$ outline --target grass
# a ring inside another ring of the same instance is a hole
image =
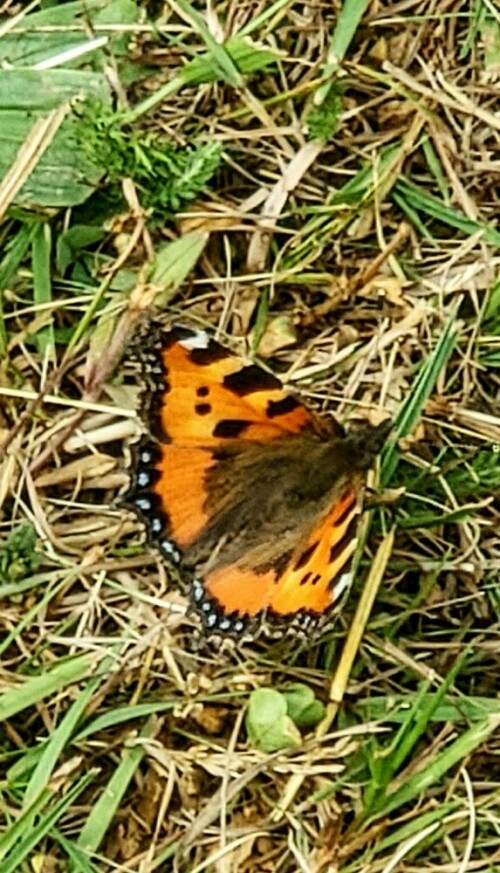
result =
[[[0,868],[3,873],[149,873],[155,870],[330,873],[500,871],[499,673],[500,633],[500,495],[498,143],[499,18],[491,2],[392,6],[347,0],[337,6],[289,0],[248,4],[129,0],[18,4],[6,0],[0,31],[0,603]],[[224,655],[193,646],[193,624],[172,573],[143,543],[141,525],[121,506],[137,424],[138,378],[126,351],[143,312],[152,306],[216,333],[237,351],[249,350],[320,410],[352,426],[389,412],[395,424],[367,496],[353,590],[334,628],[311,639],[256,640]]]

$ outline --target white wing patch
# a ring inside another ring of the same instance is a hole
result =
[[[183,347],[189,350],[198,349],[207,349],[210,341],[210,337],[205,331],[199,330],[193,330],[192,334],[188,337],[179,341],[179,344]]]
[[[341,574],[333,588],[333,602],[337,601],[347,589],[351,586],[353,579],[353,575],[352,571],[348,570]]]

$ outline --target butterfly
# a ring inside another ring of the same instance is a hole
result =
[[[385,422],[377,426],[367,425],[348,435],[337,421],[317,416],[284,387],[278,378],[259,366],[236,356],[204,332],[183,326],[169,330],[156,323],[149,323],[140,334],[135,347],[147,381],[142,413],[148,432],[136,449],[132,485],[125,501],[143,517],[150,539],[169,563],[175,564],[191,583],[191,603],[209,634],[237,636],[263,622],[269,627],[298,624],[308,632],[332,613],[351,583],[350,560],[356,546],[356,530],[366,473],[382,447],[390,426]]]

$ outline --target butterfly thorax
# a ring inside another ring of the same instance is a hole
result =
[[[190,564],[196,566],[209,559],[217,548],[220,552],[220,560],[229,563],[241,552],[239,538],[244,537],[247,551],[260,551],[265,557],[270,543],[276,551],[276,542],[281,541],[284,555],[297,540],[297,532],[305,537],[322,512],[326,512],[335,498],[339,498],[351,487],[359,488],[360,467],[350,449],[349,438],[334,438],[326,442],[310,435],[299,435],[282,441],[264,444],[235,442],[217,453],[217,462],[207,473],[207,490],[210,495],[210,512],[211,522],[191,547],[187,556]],[[227,530],[238,532],[228,538]]]

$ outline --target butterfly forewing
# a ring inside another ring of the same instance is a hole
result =
[[[162,367],[163,390],[159,390],[157,404],[161,428],[165,439],[182,444],[193,444],[206,447],[219,446],[229,439],[266,440],[275,439],[286,433],[295,433],[313,427],[313,418],[306,408],[290,394],[285,391],[277,378],[258,367],[232,355],[221,346],[201,333],[190,334],[174,331],[166,335],[159,357]]]

